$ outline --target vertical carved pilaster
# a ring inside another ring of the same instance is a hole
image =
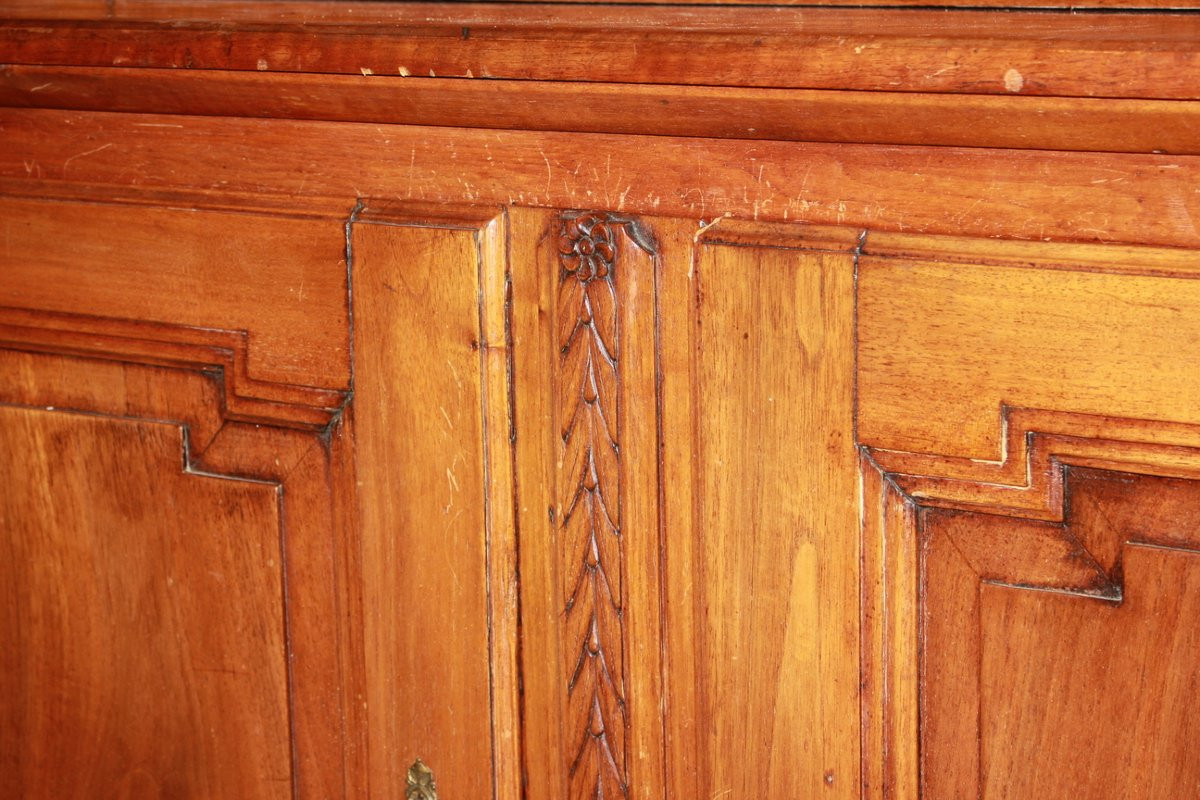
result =
[[[622,519],[619,284],[616,278],[622,248],[630,243],[653,253],[653,242],[636,221],[607,214],[570,212],[562,218],[559,243],[560,271],[557,314],[560,355],[556,402],[561,446],[558,476],[560,563],[564,658],[567,695],[566,721],[569,797],[628,797],[626,643],[624,616],[624,563]]]

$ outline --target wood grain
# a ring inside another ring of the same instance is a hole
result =
[[[945,147],[888,147],[535,132],[490,131],[366,124],[89,113],[0,108],[0,125],[16,146],[0,152],[0,180],[5,191],[54,193],[71,184],[102,184],[104,191],[170,189],[215,196],[264,193],[282,203],[291,195],[439,202],[497,203],[557,208],[598,207],[624,213],[682,216],[709,221],[724,214],[772,221],[803,220],[898,231],[996,237],[1197,246],[1200,236],[1192,220],[1200,216],[1199,157],[983,150]],[[63,181],[60,167],[69,160],[70,181]]]
[[[338,218],[319,206],[307,214],[302,208],[284,215],[88,202],[2,198],[0,207],[5,223],[4,281],[0,282],[0,306],[105,318],[155,322],[193,329],[220,329],[243,334],[246,376],[250,381],[331,389],[348,389],[349,376],[343,222],[350,203]],[[63,176],[68,176],[73,164],[63,163]]]
[[[658,507],[654,285],[657,254],[656,219],[635,220],[577,212],[561,214],[514,209],[511,236],[514,271],[514,325],[518,483],[520,518],[527,790],[530,797],[656,797],[663,791],[659,586],[661,582]]]
[[[920,796],[919,737],[920,733],[919,562],[915,506],[867,455],[860,465],[862,476],[862,744],[862,796],[871,800],[917,800]]]
[[[1156,13],[757,6],[444,3],[8,0],[0,5],[0,429],[0,527],[9,530],[0,623],[17,646],[0,653],[0,796],[401,798],[418,757],[444,796],[500,800],[594,798],[1188,798],[1200,791],[1195,746],[1200,438],[1193,365],[1200,208],[1200,17],[1147,0]],[[1124,0],[1094,0],[1093,8],[1130,11]]]
[[[1061,527],[1026,521],[989,519],[986,515],[928,512],[922,516],[924,611],[924,782],[928,797],[1009,796],[1048,791],[1052,796],[1158,798],[1186,795],[1197,785],[1190,709],[1196,702],[1196,661],[1200,640],[1187,623],[1200,592],[1200,565],[1193,523],[1199,509],[1196,482],[1083,469],[1069,472],[1070,512]],[[1065,537],[1078,544],[1063,566],[1086,559],[1120,583],[1119,604],[1077,596],[1067,574],[1038,576],[1033,562],[1008,577],[995,576],[995,568],[963,549],[962,542],[1009,562],[996,548],[1019,548],[1032,555],[1023,541],[1012,536]],[[1081,541],[1094,548],[1098,557],[1078,548]]]
[[[355,752],[358,647],[354,634],[358,612],[344,566],[353,562],[357,538],[339,511],[341,424],[336,423],[319,433],[224,420],[219,377],[206,370],[203,362],[169,368],[121,361],[114,352],[98,359],[4,349],[0,351],[0,402],[50,415],[112,422],[116,429],[170,429],[175,461],[168,470],[161,454],[137,464],[138,474],[163,476],[163,492],[186,492],[199,475],[201,485],[262,487],[271,496],[271,550],[260,563],[236,550],[226,554],[230,564],[253,576],[274,569],[270,607],[262,598],[247,631],[277,630],[287,637],[277,656],[286,669],[287,726],[281,734],[289,765],[281,791],[307,796],[361,795]],[[159,525],[160,507],[135,507],[130,499],[152,491],[125,467],[108,465],[125,451],[83,465],[89,476],[76,491],[66,484],[61,490],[88,492],[100,485],[119,485],[123,504],[97,498],[95,506],[111,510],[94,551],[100,555],[123,513],[134,531]],[[158,651],[187,651],[191,640],[210,644],[215,652],[238,652],[239,642],[212,641],[235,633],[219,625],[212,633],[202,627],[230,590],[211,584],[210,574],[197,577],[214,595],[194,599],[205,607],[194,611],[179,640],[159,646],[154,639],[129,641],[128,659],[144,665],[158,663]],[[236,540],[250,512],[201,491],[199,495],[176,503],[181,513],[194,512],[174,528],[183,531],[222,521]],[[170,755],[156,733],[112,754],[111,766],[124,758],[154,761]],[[70,436],[57,455],[74,465],[75,455],[111,441],[103,426]],[[159,554],[174,563],[179,583],[189,581],[189,536]],[[220,782],[222,766],[198,765],[189,774]],[[112,692],[138,692],[142,687],[126,683],[123,675],[108,675]],[[38,779],[60,780],[62,792],[74,792],[69,772]],[[59,603],[57,591],[43,586],[38,602]],[[229,762],[230,780],[239,781],[251,774]],[[149,594],[156,584],[141,593],[154,609],[167,599]],[[155,796],[149,783],[131,789],[135,796]],[[135,739],[147,730],[138,721],[129,725]],[[39,743],[47,752],[61,743],[53,739]],[[262,700],[246,699],[247,709],[262,708]],[[26,451],[5,452],[6,464]],[[21,510],[12,520],[37,520]],[[4,780],[20,774],[5,764]],[[97,668],[107,669],[111,659],[98,657]],[[194,507],[207,496],[212,502],[202,510]],[[141,446],[135,442],[125,449],[136,453]],[[206,540],[195,547],[222,546]],[[43,563],[38,554],[28,564]],[[260,566],[273,558],[277,566]]]
[[[502,251],[485,242],[503,241],[503,222],[478,213],[445,227],[367,207],[351,227],[353,257],[356,391],[355,398],[357,501],[362,534],[371,797],[401,797],[405,790],[408,769],[418,758],[433,770],[440,793],[464,797],[516,797],[515,666],[496,655],[514,656],[512,623],[503,618],[516,614],[512,563],[491,564],[512,552],[511,481],[500,477],[512,467],[506,450],[510,431],[489,427],[507,419],[507,360],[503,332],[503,295],[490,293],[485,306],[483,288],[494,291],[507,273]],[[508,572],[503,583],[491,580]]]
[[[293,785],[278,505],[277,487],[184,475],[180,430],[172,426],[3,407],[0,420],[7,446],[0,470],[6,489],[0,500],[6,547],[2,627],[6,643],[0,676],[4,699],[0,791],[12,797],[233,795],[258,798],[289,798]]]
[[[236,71],[22,66],[0,66],[0,104],[16,107],[369,122],[497,129],[543,130],[794,141],[918,144],[1085,151],[1197,154],[1200,150],[1200,104],[1173,100],[1132,100],[818,90],[803,90],[566,82],[298,74]]]
[[[678,474],[665,474],[669,717],[674,789],[680,796],[859,797],[860,787],[858,538],[858,485],[858,466],[852,431],[853,232],[832,243],[783,229],[741,231],[722,222],[699,240],[692,269],[666,276],[664,330],[681,340],[663,355],[663,418],[667,465],[693,464]]]
[[[557,6],[550,12],[536,5],[452,3],[117,3],[113,8],[67,4],[60,8],[9,0],[1,13],[0,63],[140,67],[492,78],[761,87],[1183,99],[1196,97],[1198,18],[1187,13],[1121,14],[1014,13],[1000,10],[926,10],[743,8]]]
[[[960,257],[887,255],[887,238],[882,237],[875,257],[870,240],[859,267],[859,437],[873,447],[982,460],[1004,460],[1006,449],[1002,409],[1037,409],[1195,425],[1198,421],[1192,399],[1191,365],[1179,355],[1192,349],[1200,334],[1188,309],[1200,298],[1190,253],[1147,249],[1063,248],[1000,244]]]

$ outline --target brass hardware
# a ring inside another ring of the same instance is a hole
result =
[[[407,779],[406,800],[438,800],[436,786],[433,771],[418,758],[409,769],[407,773]]]

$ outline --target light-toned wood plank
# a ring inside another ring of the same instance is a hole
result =
[[[863,481],[862,497],[863,681],[862,715],[863,725],[863,796],[872,800],[916,800],[919,796],[919,591],[919,565],[915,507],[868,457],[861,461]]]
[[[686,294],[663,297],[663,307],[694,309],[686,327],[693,344],[663,351],[683,359],[664,363],[664,375],[693,375],[690,387],[677,379],[664,385],[664,443],[683,452],[664,463],[694,462],[694,469],[663,477],[668,509],[676,502],[676,486],[690,473],[696,483],[678,496],[694,505],[667,514],[667,629],[671,647],[669,741],[682,743],[672,774],[687,782],[673,788],[681,796],[860,796],[859,642],[859,478],[852,428],[854,231],[849,231],[839,250],[800,250],[785,230],[751,245],[701,241],[687,281],[677,276],[667,285]],[[679,703],[674,702],[678,679],[696,681],[680,687]],[[721,224],[709,235],[718,240],[725,234]],[[668,317],[679,326],[680,310]]]
[[[513,547],[505,473],[511,469],[503,447],[511,432],[488,427],[507,417],[506,362],[503,340],[493,344],[487,337],[503,326],[501,297],[481,305],[481,290],[504,283],[503,226],[489,227],[470,216],[454,227],[435,226],[366,209],[352,228],[354,297],[356,474],[362,539],[371,797],[402,796],[410,767],[419,759],[433,770],[440,793],[462,797],[513,796],[512,763],[516,753],[512,692],[515,681],[509,654],[510,642],[494,642],[495,633],[512,636],[513,568],[504,564]],[[494,691],[494,670],[508,691]],[[498,732],[497,720],[511,728]]]

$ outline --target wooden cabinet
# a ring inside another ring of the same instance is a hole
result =
[[[0,29],[0,673],[0,796],[18,798],[843,798],[1172,800],[1200,795],[1200,419],[1194,354],[1200,346],[1200,18],[1182,13],[1104,15],[901,9],[557,7],[337,3],[196,3],[5,5]]]

